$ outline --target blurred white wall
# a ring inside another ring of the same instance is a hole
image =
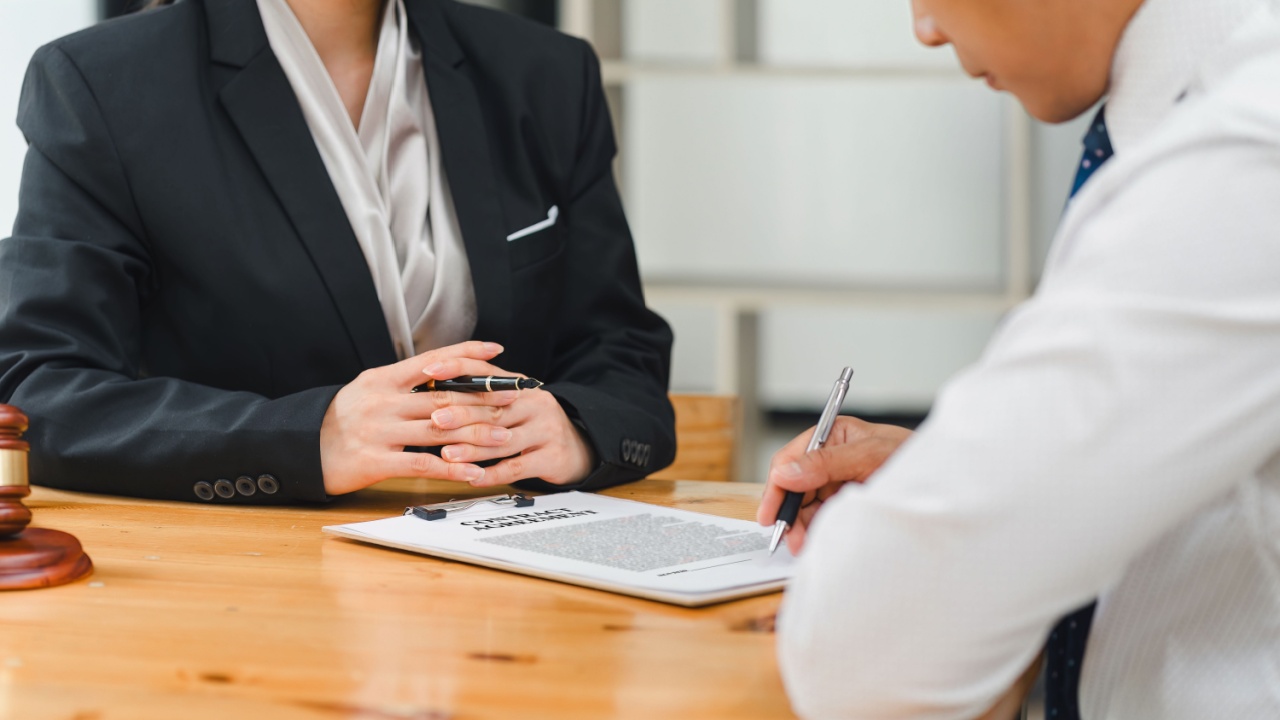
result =
[[[622,7],[622,38],[627,59],[637,61],[700,63],[710,63],[717,59],[724,40],[723,35],[726,29],[722,20],[721,0],[624,0]]]
[[[804,67],[859,67],[891,70],[905,68],[951,68],[954,62],[951,53],[928,49],[916,42],[913,32],[909,0],[759,0],[759,58],[764,64]]]
[[[36,49],[47,42],[90,25],[97,19],[98,5],[96,0],[0,0],[0,239],[10,234],[17,209],[19,184],[26,144],[15,123],[20,89],[28,62]]]
[[[955,78],[812,77],[788,76],[683,77],[670,75],[637,77],[627,94],[625,185],[643,267],[652,277],[854,286],[1000,288],[1001,282],[1003,164],[1002,123],[1004,100],[985,89]]]

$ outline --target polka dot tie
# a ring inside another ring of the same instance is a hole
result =
[[[1105,105],[1099,110],[1088,131],[1083,141],[1085,147],[1081,162],[1078,168],[1071,193],[1072,197],[1080,190],[1087,181],[1114,153],[1105,122]]]
[[[1080,720],[1078,694],[1081,669],[1096,603],[1090,604],[1066,616],[1054,627],[1046,644],[1045,683],[1045,720]]]
[[[1045,720],[1080,720],[1078,694],[1081,670],[1096,603],[1092,603],[1066,616],[1054,627],[1046,644],[1045,685]],[[1105,106],[1100,109],[1084,139],[1085,150],[1078,168],[1071,195],[1075,195],[1089,179],[1114,153],[1106,127]]]

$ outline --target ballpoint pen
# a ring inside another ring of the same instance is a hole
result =
[[[816,451],[825,444],[845,398],[853,373],[852,368],[844,367],[827,400],[814,433],[806,449],[806,454]],[[783,501],[779,509],[769,548],[770,556],[775,552],[785,533],[796,521],[805,493],[786,491]]]
[[[455,378],[444,380],[430,380],[413,388],[410,392],[443,391],[466,392],[494,392],[508,390],[536,389],[544,384],[536,379],[529,378],[494,376],[460,376]]]

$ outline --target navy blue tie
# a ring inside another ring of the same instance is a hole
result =
[[[1084,153],[1076,175],[1071,193],[1073,197],[1083,186],[1087,181],[1114,153],[1105,120],[1105,106],[1102,106],[1096,115],[1083,141],[1084,147]]]
[[[1045,711],[1046,720],[1080,720],[1078,692],[1082,664],[1096,603],[1091,603],[1066,616],[1054,627],[1046,644]],[[1098,168],[1113,156],[1114,151],[1106,128],[1104,106],[1098,113],[1084,139],[1085,150],[1073,184],[1072,197],[1078,192]]]

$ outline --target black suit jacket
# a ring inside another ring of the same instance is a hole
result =
[[[249,477],[248,492],[262,474],[275,477],[281,490],[212,498],[212,502],[324,501],[318,437],[323,415],[336,391],[363,370],[397,360],[367,266],[290,86],[268,44],[254,0],[188,0],[169,7],[108,22],[43,47],[32,59],[17,120],[29,143],[14,237],[0,242],[0,397],[30,414],[33,481],[57,487],[149,497],[195,500],[195,483]],[[585,431],[602,464],[579,488],[597,488],[638,478],[669,463],[674,454],[673,415],[666,393],[671,335],[668,326],[644,305],[632,243],[610,169],[615,147],[595,57],[585,43],[516,17],[444,0],[407,0],[407,8],[421,44],[443,159],[471,265],[479,315],[475,337],[505,345],[498,364],[540,378]],[[562,211],[554,227],[512,242],[506,236],[544,219],[553,204]]]

